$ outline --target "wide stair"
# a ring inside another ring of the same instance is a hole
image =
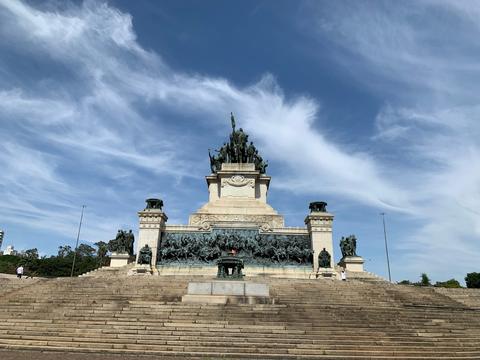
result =
[[[384,282],[317,280],[271,279],[255,278],[250,280],[269,283],[275,303],[267,305],[201,305],[180,303],[181,296],[185,294],[188,282],[206,280],[199,277],[136,277],[113,276],[58,279],[42,279],[18,286],[23,280],[11,279],[2,282],[0,293],[0,348],[135,354],[154,354],[159,357],[197,358],[298,359],[426,359],[480,359],[480,307],[474,295],[471,302],[462,301],[469,290],[464,290],[458,298],[446,292],[441,293],[433,289],[394,285]]]

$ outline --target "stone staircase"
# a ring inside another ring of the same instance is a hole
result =
[[[202,305],[181,303],[180,299],[186,292],[188,282],[206,280],[201,277],[169,277],[165,276],[129,277],[113,272],[106,276],[104,271],[98,271],[102,275],[77,278],[38,279],[20,287],[18,279],[2,279],[0,291],[0,349],[19,349],[121,354],[148,354],[163,358],[236,359],[426,359],[480,359],[480,314],[479,297],[473,297],[472,303],[462,301],[462,296],[452,296],[433,289],[394,285],[379,281],[372,282],[352,279],[346,282],[320,279],[312,280],[257,278],[250,280],[269,283],[274,303],[266,305]]]

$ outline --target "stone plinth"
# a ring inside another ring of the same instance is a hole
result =
[[[144,264],[137,264],[133,267],[135,268],[130,269],[127,274],[129,276],[148,276],[152,275],[152,269],[150,265]]]
[[[313,271],[317,272],[319,263],[318,262],[318,256],[324,247],[331,257],[331,267],[326,269],[330,271],[334,271],[334,258],[332,234],[332,226],[334,215],[327,212],[321,212],[313,211],[305,218],[305,223],[309,232],[312,244],[313,256]]]
[[[262,283],[253,283],[242,281],[222,281],[200,282],[190,282],[188,285],[188,291],[186,295],[182,296],[182,302],[194,303],[226,304],[228,303],[233,304],[246,303],[250,304],[261,303],[269,303],[269,285]]]
[[[255,164],[224,163],[221,170],[216,173],[206,177],[209,193],[209,202],[203,206],[189,217],[189,225],[204,230],[210,230],[213,226],[224,227],[238,227],[236,226],[259,228],[264,231],[284,227],[284,218],[275,211],[267,202],[267,193],[271,178],[255,170]]]
[[[110,259],[110,267],[120,267],[124,266],[128,264],[129,256],[129,254],[127,253],[112,253]]]
[[[143,248],[146,244],[150,247],[152,251],[151,265],[155,266],[157,259],[157,253],[161,232],[165,229],[165,224],[168,218],[164,212],[160,209],[145,209],[145,210],[138,212],[139,220],[139,236],[136,249],[137,257],[136,262],[138,262],[138,258],[139,250]]]
[[[364,272],[364,268],[363,267],[364,261],[362,257],[358,256],[348,256],[343,258],[342,258],[338,264],[340,266],[350,272]]]

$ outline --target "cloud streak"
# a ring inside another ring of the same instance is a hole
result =
[[[477,65],[466,56],[450,55],[430,43],[441,40],[436,32],[441,24],[434,21],[431,29],[420,29],[419,21],[432,8],[462,20],[462,25],[478,32],[461,5],[426,3],[411,8],[403,5],[371,7],[355,2],[355,12],[337,4],[329,6],[329,18],[309,15],[322,42],[326,39],[340,48],[336,55],[339,62],[355,70],[355,78],[372,92],[385,97],[375,119],[361,119],[375,128],[369,144],[376,152],[358,152],[356,145],[335,142],[315,126],[323,118],[320,100],[305,96],[286,96],[273,74],[265,74],[260,81],[241,88],[226,79],[186,73],[172,69],[157,52],[145,49],[138,43],[131,16],[107,4],[87,1],[78,6],[70,5],[55,10],[29,6],[24,2],[3,0],[0,5],[0,30],[4,36],[0,49],[14,51],[27,58],[33,54],[49,66],[62,68],[62,73],[28,80],[17,74],[0,83],[0,126],[13,140],[5,144],[0,161],[12,173],[0,175],[5,201],[0,204],[0,215],[12,222],[40,228],[52,222],[55,231],[69,235],[78,215],[78,205],[88,200],[92,213],[88,238],[94,241],[107,238],[116,227],[136,223],[134,205],[122,206],[159,188],[164,193],[174,193],[182,182],[204,175],[206,157],[198,151],[205,148],[203,137],[224,125],[229,112],[233,110],[263,152],[281,171],[271,168],[276,176],[273,186],[302,194],[322,195],[333,194],[342,199],[395,213],[407,222],[412,218],[421,222],[421,227],[401,233],[397,246],[405,255],[398,262],[407,262],[414,272],[428,262],[430,268],[441,271],[451,239],[456,238],[457,250],[448,254],[456,259],[479,255],[479,245],[471,240],[479,233],[478,144],[477,105],[463,85]],[[172,194],[172,201],[185,201],[185,208],[194,209],[200,199],[176,198]],[[403,154],[395,162],[377,154],[389,151]],[[22,210],[38,220],[33,222],[21,220],[14,216]],[[62,209],[63,217],[54,209]]]

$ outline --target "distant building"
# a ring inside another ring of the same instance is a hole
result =
[[[16,251],[15,251],[13,246],[12,245],[8,245],[4,251],[3,250],[3,255],[15,255],[16,253]]]
[[[0,229],[0,249],[1,249],[3,241],[4,235],[4,231]]]

